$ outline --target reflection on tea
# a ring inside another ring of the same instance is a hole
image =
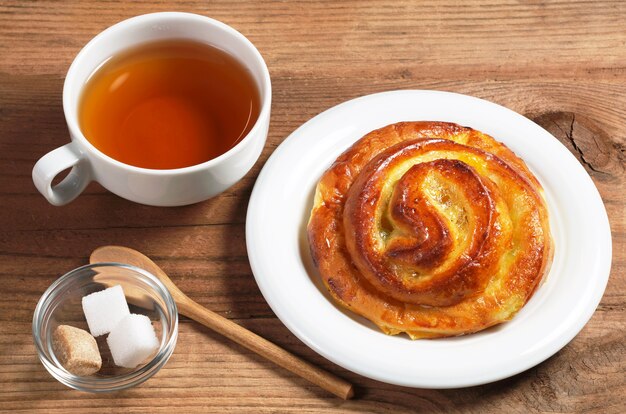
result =
[[[187,40],[169,40],[145,44],[125,51],[111,58],[93,73],[84,87],[79,108],[79,124],[84,135],[96,148],[114,159],[133,166],[154,169],[170,169],[186,167],[205,162],[228,151],[250,131],[259,115],[260,99],[256,85],[251,75],[243,65],[228,53],[211,46]]]

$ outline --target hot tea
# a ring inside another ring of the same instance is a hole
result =
[[[256,84],[248,70],[233,56],[213,46],[187,40],[169,40],[149,43],[132,48],[110,58],[93,73],[84,87],[79,107],[79,123],[84,136],[101,152],[125,164],[152,169],[176,169],[203,163],[228,151],[250,131],[259,116],[260,99]]]

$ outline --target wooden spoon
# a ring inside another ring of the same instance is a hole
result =
[[[271,361],[330,392],[343,399],[350,399],[353,395],[353,388],[351,384],[309,363],[304,361],[265,339],[229,320],[205,308],[188,297],[174,284],[164,271],[149,258],[141,253],[133,249],[119,246],[105,246],[95,249],[90,257],[90,263],[113,262],[133,265],[149,272],[158,277],[168,289],[177,304],[179,313],[198,322]]]

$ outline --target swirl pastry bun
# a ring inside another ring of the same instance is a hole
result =
[[[309,243],[313,259],[330,294],[342,306],[372,321],[384,332],[391,335],[406,332],[412,339],[454,336],[475,332],[511,319],[530,298],[549,268],[553,249],[546,204],[540,184],[521,159],[504,145],[486,134],[457,124],[438,122],[401,122],[370,132],[345,151],[323,175],[318,184],[308,228]]]

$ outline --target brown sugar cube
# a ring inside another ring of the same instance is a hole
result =
[[[53,349],[59,361],[66,370],[76,375],[83,376],[94,374],[101,368],[102,361],[95,338],[91,334],[84,330],[74,327],[66,325],[60,325],[54,331],[52,337],[52,343]]]

